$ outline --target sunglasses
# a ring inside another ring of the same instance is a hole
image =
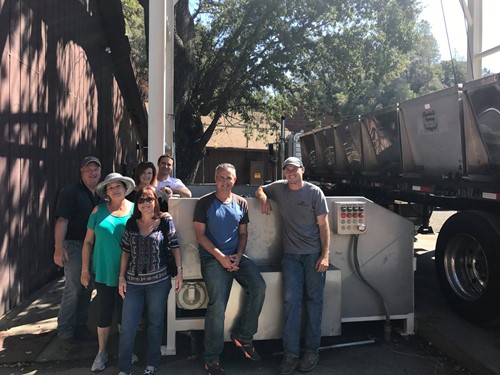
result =
[[[145,198],[139,198],[138,200],[138,204],[142,204],[148,202],[146,203],[151,203],[155,200],[153,199],[155,198],[149,197]]]

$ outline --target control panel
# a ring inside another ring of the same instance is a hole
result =
[[[337,234],[345,234],[349,235],[354,234],[361,234],[365,233],[366,227],[366,222],[365,203],[357,201],[342,201],[342,202],[333,202],[333,232]]]

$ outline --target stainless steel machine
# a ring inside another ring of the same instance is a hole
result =
[[[322,336],[341,335],[341,322],[376,320],[384,319],[384,313],[379,300],[357,276],[351,259],[353,252],[353,236],[359,236],[358,249],[360,267],[367,279],[381,291],[389,307],[391,319],[405,319],[405,333],[412,333],[414,316],[413,295],[413,225],[405,219],[361,197],[328,197],[331,228],[333,232],[330,253],[330,268],[327,273],[322,325]],[[196,198],[185,199],[170,199],[169,210],[173,216],[182,252],[184,271],[184,286],[178,294],[170,293],[167,316],[168,332],[166,354],[175,354],[175,332],[204,329],[204,311],[208,298],[201,275],[197,244],[192,223],[193,214]],[[253,339],[260,340],[282,338],[282,292],[280,263],[282,255],[280,220],[276,210],[269,216],[261,214],[258,201],[254,198],[247,198],[249,205],[249,236],[246,253],[258,265],[267,284],[266,297],[259,321],[259,330]],[[240,299],[244,298],[241,287],[235,281],[226,312],[225,327],[225,340],[229,341],[229,332],[239,312]]]

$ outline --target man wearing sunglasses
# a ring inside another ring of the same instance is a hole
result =
[[[313,371],[319,360],[318,352],[321,336],[321,322],[323,306],[323,294],[329,261],[330,232],[329,228],[327,203],[323,192],[316,186],[303,180],[304,168],[302,161],[295,157],[290,157],[283,162],[285,179],[257,188],[256,196],[260,201],[261,212],[268,215],[272,213],[271,199],[277,207],[281,219],[284,253],[282,263],[282,271],[284,291],[284,323],[283,338],[284,356],[279,369],[279,374],[284,375],[292,374],[296,367],[303,372]],[[300,361],[301,311],[303,304],[306,308],[303,356]]]

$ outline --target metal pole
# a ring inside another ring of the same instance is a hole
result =
[[[280,171],[281,179],[285,178],[283,172],[282,167],[282,163],[284,162],[285,158],[285,116],[281,116],[281,132],[280,153],[280,157],[277,165]]]
[[[171,154],[175,158],[174,136],[175,130],[174,103],[174,34],[175,32],[174,27],[175,23],[174,6],[177,1],[166,1],[167,27],[167,33],[165,55],[165,134],[165,148],[164,152]],[[174,177],[175,175],[175,163],[174,165]]]
[[[165,152],[165,90],[165,59],[167,22],[166,7],[166,2],[155,2],[154,7],[149,13],[149,78],[148,135],[148,160],[155,161],[159,156]]]

